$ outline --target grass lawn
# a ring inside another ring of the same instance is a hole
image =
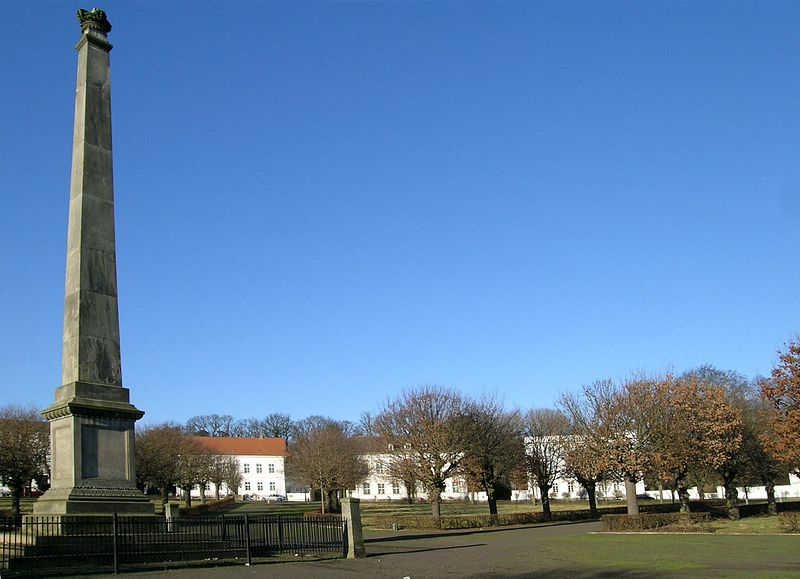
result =
[[[783,577],[800,575],[800,536],[786,536],[678,535],[619,535],[593,534],[546,538],[536,543],[537,559],[553,562],[562,573],[577,572],[589,569],[598,574],[606,573],[616,576],[641,573],[645,569],[650,576],[654,573],[675,574],[686,576],[734,576]]]
[[[754,534],[779,534],[784,533],[778,525],[779,517],[775,516],[760,515],[743,518],[738,520],[716,519],[712,522],[711,527],[714,532],[718,534],[753,533]],[[800,544],[798,548],[800,551]]]
[[[12,503],[12,499],[9,497],[0,497],[0,516],[10,516]],[[22,498],[21,501],[20,506],[22,514],[31,514],[35,500],[35,498]]]
[[[429,503],[417,503],[409,504],[401,502],[375,501],[361,501],[362,524],[369,528],[377,517],[393,515],[431,515],[431,507]],[[441,504],[441,516],[478,514],[476,515],[489,515],[488,503],[483,502],[471,503],[460,501],[448,501]],[[534,504],[528,501],[498,501],[498,513],[503,514],[539,512],[543,511],[540,503]],[[551,501],[551,510],[555,511],[588,509],[588,501]],[[625,506],[623,501],[605,501],[597,503],[599,509]],[[640,504],[656,503],[654,501],[640,501]]]

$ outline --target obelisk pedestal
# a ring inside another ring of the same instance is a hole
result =
[[[135,486],[134,422],[145,414],[130,403],[128,390],[122,384],[117,294],[111,130],[109,54],[112,47],[106,36],[111,27],[103,10],[77,11],[83,34],[77,44],[78,64],[69,213],[62,368],[62,386],[56,389],[55,402],[42,413],[50,421],[51,443],[51,487],[34,505],[35,515],[154,514],[154,506]]]

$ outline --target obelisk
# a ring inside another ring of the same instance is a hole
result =
[[[67,248],[62,366],[62,384],[55,392],[55,402],[42,413],[50,422],[51,444],[51,488],[35,503],[34,514],[154,514],[153,506],[135,486],[134,422],[145,414],[129,403],[129,392],[122,384],[117,294],[109,68],[109,53],[112,47],[107,38],[111,26],[102,10],[77,11],[82,33],[76,46],[78,57]]]

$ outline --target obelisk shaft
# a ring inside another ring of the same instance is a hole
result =
[[[46,515],[99,514],[118,513],[152,515],[154,507],[136,487],[134,423],[144,414],[129,402],[129,389],[122,387],[116,270],[109,69],[110,44],[105,35],[112,28],[103,10],[77,11],[83,34],[77,44],[78,66],[69,211],[62,372],[62,385],[56,389],[54,403],[42,413],[50,422],[52,463],[50,488],[35,504],[33,513]]]
[[[109,58],[110,44],[100,32],[90,29],[85,31],[76,47],[79,51],[75,112],[68,234],[62,369],[62,384],[81,382],[122,386],[117,295],[112,157]]]

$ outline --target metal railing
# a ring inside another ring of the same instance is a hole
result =
[[[253,559],[284,553],[331,553],[347,556],[346,521],[340,517],[306,518],[299,516],[266,515],[262,516],[224,516],[212,518],[188,518],[168,520],[160,517],[115,516],[90,516],[26,517],[22,519],[0,519],[0,574],[4,576],[78,572],[84,570],[117,572],[124,568],[156,563],[172,563],[178,565],[201,561],[231,560],[250,564]]]

